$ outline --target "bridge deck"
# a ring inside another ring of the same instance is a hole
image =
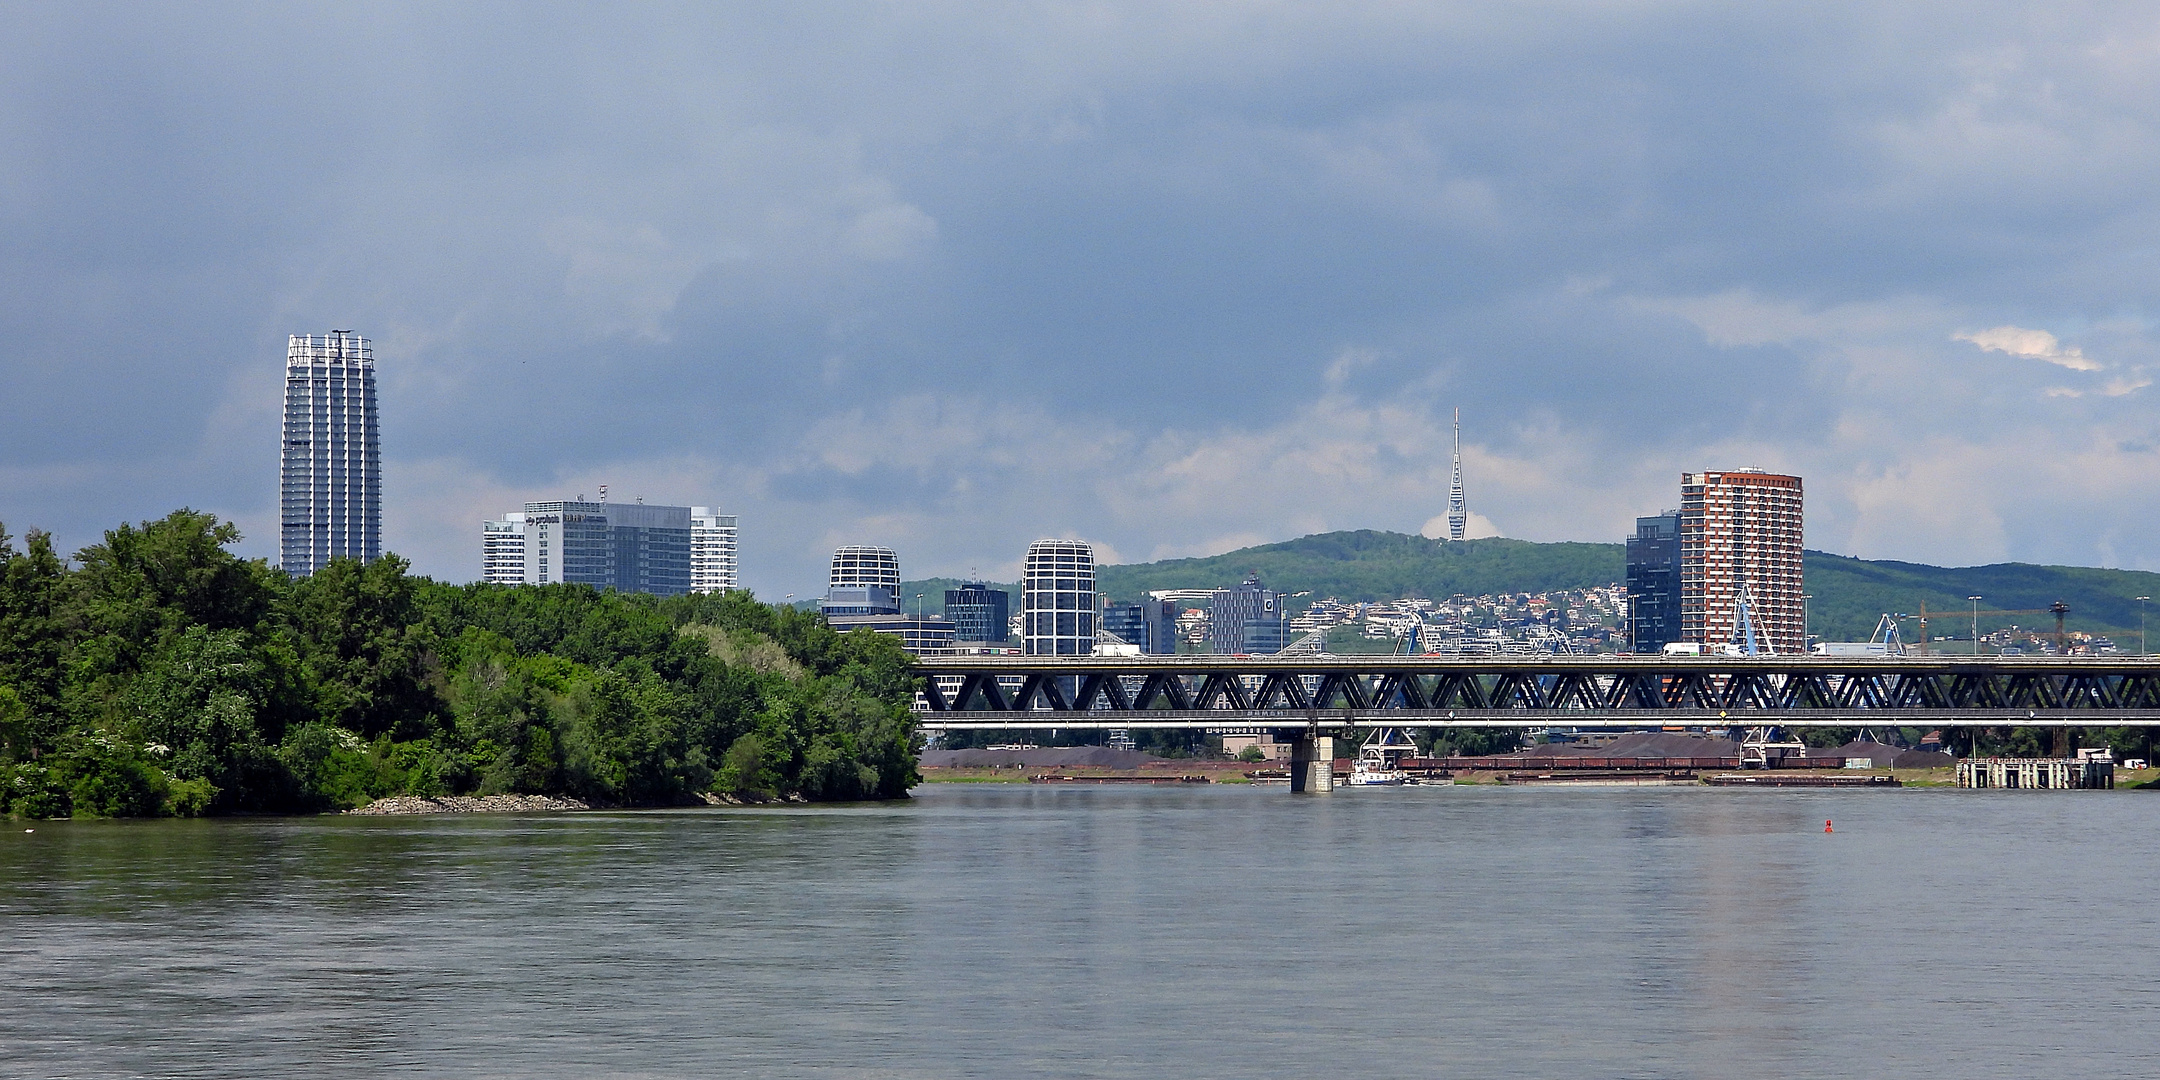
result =
[[[921,722],[929,729],[1460,726],[1543,726],[1554,724],[1649,727],[1728,723],[1823,725],[1881,723],[2055,726],[2160,726],[2160,660],[2145,658],[1911,657],[1907,658],[1604,656],[1500,657],[1207,657],[967,657],[922,659]]]

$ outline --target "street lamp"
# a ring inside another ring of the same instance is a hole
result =
[[[1977,630],[1977,603],[1984,597],[1975,595],[1967,597],[1972,605],[1972,647],[1973,655],[1978,656],[1980,652]]]
[[[2136,598],[2140,604],[2140,655],[2148,655],[2146,633],[2146,602],[2150,600],[2150,596],[2141,596]]]
[[[918,602],[917,622],[920,624],[923,618],[923,608],[924,594],[917,593],[915,596]]]
[[[1813,598],[1811,594],[1802,594],[1800,598],[1803,606],[1803,621],[1802,650],[1804,654],[1809,648],[1808,625],[1809,621],[1808,610],[1808,602]]]

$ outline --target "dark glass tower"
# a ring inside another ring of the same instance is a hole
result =
[[[1635,534],[1626,542],[1626,569],[1629,604],[1629,634],[1633,650],[1638,653],[1659,652],[1666,644],[1683,640],[1681,632],[1681,552],[1679,511],[1672,511],[1661,515],[1637,518]]]
[[[328,336],[296,335],[290,336],[286,377],[281,466],[281,565],[292,576],[308,576],[336,557],[373,561],[381,555],[380,453],[372,352],[367,340],[348,331],[333,331]]]
[[[1010,594],[1004,590],[990,589],[985,581],[966,581],[959,588],[946,590],[944,604],[946,617],[955,625],[957,642],[1003,644],[1008,640]]]

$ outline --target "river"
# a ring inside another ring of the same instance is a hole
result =
[[[2148,793],[1430,788],[1293,796],[1276,787],[1143,789],[933,784],[903,805],[533,815],[13,823],[0,838],[0,1074],[12,1076],[1007,1077],[1913,1077],[2150,1076],[2160,1016],[2157,799]]]

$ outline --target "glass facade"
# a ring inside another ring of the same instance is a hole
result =
[[[688,507],[572,501],[526,503],[523,515],[525,572],[522,580],[535,583],[571,583],[658,595],[681,595],[691,591],[691,525]]]
[[[1138,604],[1106,605],[1103,611],[1101,628],[1122,640],[1139,648],[1143,654],[1168,655],[1176,652],[1176,607],[1173,601],[1150,599]]]
[[[1635,533],[1626,542],[1626,584],[1629,600],[1628,628],[1632,649],[1638,653],[1659,652],[1666,644],[1682,641],[1680,568],[1681,558],[1679,511],[1672,511],[1661,515],[1637,518]]]
[[[373,561],[380,556],[380,451],[372,352],[367,340],[348,331],[334,331],[326,336],[290,335],[286,373],[281,460],[281,567],[292,576],[308,576],[336,557]]]
[[[1094,566],[1091,546],[1077,541],[1043,540],[1030,545],[1023,564],[1023,639],[1025,652],[1030,655],[1091,655],[1094,651],[1096,607]]]
[[[1010,595],[1005,590],[991,589],[983,580],[962,583],[960,588],[945,590],[945,615],[955,626],[957,640],[962,642],[1000,644],[1008,640]]]
[[[827,595],[820,602],[820,612],[828,616],[899,614],[902,609],[899,596],[900,574],[896,553],[889,549],[870,546],[848,546],[837,549],[832,558]]]
[[[1211,651],[1217,654],[1265,655],[1280,652],[1284,646],[1287,632],[1287,619],[1283,595],[1266,589],[1255,574],[1234,588],[1216,591],[1213,599],[1208,634]]]

